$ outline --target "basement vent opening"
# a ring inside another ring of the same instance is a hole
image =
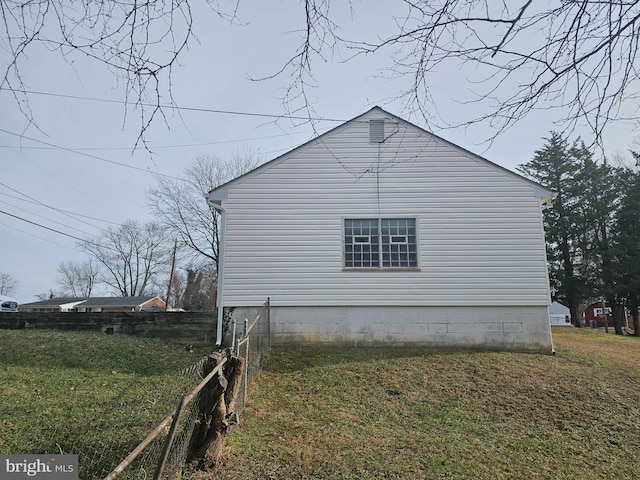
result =
[[[370,143],[383,143],[385,139],[384,136],[384,120],[380,120],[376,119],[377,120],[370,120]]]

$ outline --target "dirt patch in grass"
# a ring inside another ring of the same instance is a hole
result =
[[[347,479],[354,478],[563,479],[640,478],[640,464],[634,460],[640,447],[640,375],[636,366],[640,357],[640,339],[607,335],[598,331],[565,328],[554,330],[555,356],[525,354],[422,349],[274,349],[258,379],[238,428],[228,438],[227,456],[210,478],[233,480],[267,478]]]

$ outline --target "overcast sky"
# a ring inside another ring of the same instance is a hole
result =
[[[140,128],[139,112],[125,109],[123,84],[101,65],[81,57],[67,57],[66,63],[59,55],[43,48],[31,50],[25,75],[26,86],[31,92],[28,102],[38,126],[30,125],[9,93],[0,90],[0,211],[0,271],[14,277],[20,284],[14,296],[22,303],[36,301],[36,295],[56,290],[57,265],[63,261],[87,259],[73,238],[99,234],[100,229],[132,219],[142,223],[151,220],[145,194],[155,184],[154,173],[178,177],[195,155],[206,154],[227,158],[248,150],[270,160],[377,105],[430,130],[421,119],[411,116],[395,98],[406,86],[406,80],[384,78],[379,69],[389,65],[387,57],[368,57],[342,63],[339,56],[314,65],[316,85],[309,94],[318,118],[313,124],[277,117],[285,115],[281,100],[288,85],[288,76],[258,82],[250,79],[276,73],[293,54],[299,38],[293,31],[304,23],[304,10],[298,1],[268,2],[242,1],[235,26],[206,11],[196,12],[195,32],[199,41],[193,41],[173,73],[173,100],[180,110],[165,110],[165,118],[157,118],[146,135],[153,155],[143,149],[132,151]],[[511,170],[528,161],[555,127],[557,112],[541,111],[531,115],[489,145],[481,143],[493,134],[486,124],[467,129],[433,130],[438,135]],[[478,115],[471,106],[446,100],[468,87],[471,80],[454,71],[441,70],[430,80],[447,117],[458,122]],[[380,34],[392,25],[388,2],[370,3],[366,16],[360,15],[350,27],[352,36]],[[607,155],[626,152],[636,134],[630,126],[616,125],[604,137]],[[11,58],[0,48],[0,60],[4,66]]]

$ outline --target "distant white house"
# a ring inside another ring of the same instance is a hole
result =
[[[79,298],[55,297],[50,299],[23,304],[19,306],[19,311],[30,312],[121,312],[146,311],[164,311],[166,308],[165,302],[157,296],[148,296],[122,297],[83,297]]]
[[[38,301],[21,304],[19,307],[19,311],[24,312],[67,312],[74,311],[77,305],[83,302],[87,298],[69,297],[54,297],[49,299]]]
[[[145,296],[123,297],[91,297],[76,306],[77,312],[128,312],[135,311],[139,312],[162,311],[166,311],[166,304],[160,297],[151,295]]]
[[[551,326],[572,326],[571,321],[570,312],[569,308],[555,301],[551,303],[549,310],[549,318]]]
[[[270,296],[273,342],[283,344],[400,345],[452,346],[552,353],[549,313],[550,296],[541,208],[553,195],[541,186],[376,107],[309,142],[209,192],[208,202],[223,214],[219,304],[234,308],[236,317],[249,316]]]

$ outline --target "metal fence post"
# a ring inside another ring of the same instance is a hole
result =
[[[245,369],[243,377],[244,389],[244,399],[245,403],[247,398],[248,382],[248,368],[250,360],[250,339],[248,330],[249,320],[245,317],[245,332],[246,348]]]
[[[184,393],[179,400],[176,409],[167,438],[154,475],[154,480],[159,480],[161,477],[175,436],[185,398]]]
[[[231,343],[232,341],[231,347],[232,352],[234,349],[236,338],[236,323],[237,323],[235,318],[232,318],[232,336]]]
[[[270,301],[270,297],[267,297],[267,302],[266,300],[267,308],[267,340],[269,347],[271,344],[271,316]]]

